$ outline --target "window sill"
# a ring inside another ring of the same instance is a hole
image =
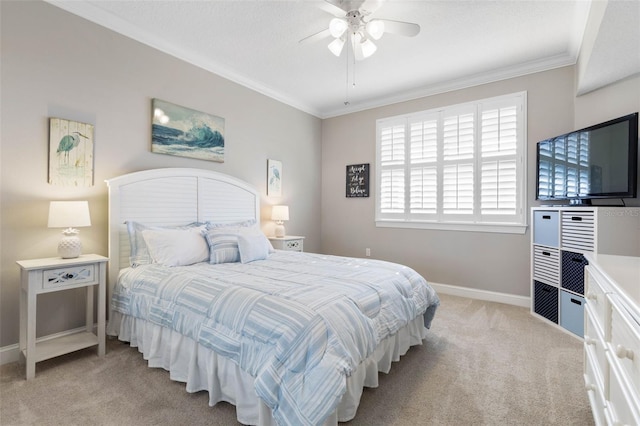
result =
[[[402,228],[417,229],[429,229],[438,230],[457,231],[480,232],[496,233],[523,234],[526,232],[527,226],[522,224],[472,223],[457,223],[447,222],[449,223],[411,221],[413,222],[403,221],[381,220],[376,220],[376,227]]]

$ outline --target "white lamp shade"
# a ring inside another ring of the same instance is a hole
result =
[[[273,221],[285,221],[289,220],[289,210],[288,206],[282,205],[277,205],[272,207],[272,215],[271,217]]]
[[[360,43],[363,58],[367,58],[373,54],[377,49],[377,46],[372,42],[368,39],[366,39]]]
[[[49,209],[48,227],[53,228],[67,228],[91,226],[90,215],[88,201],[51,201]]]
[[[338,38],[342,36],[347,29],[348,27],[348,23],[343,19],[337,18],[333,18],[330,22],[329,29],[330,33],[333,37]]]
[[[378,20],[370,20],[366,25],[366,31],[373,39],[378,40],[381,38],[384,33],[384,21]]]
[[[345,41],[343,38],[335,38],[328,46],[328,48],[334,55],[339,57],[343,48]]]

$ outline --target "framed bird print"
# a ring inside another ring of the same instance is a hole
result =
[[[282,173],[282,164],[280,161],[268,159],[267,176],[267,195],[270,196],[281,197]]]
[[[49,141],[49,183],[53,185],[83,187],[93,186],[94,182],[94,125],[58,118],[50,118]]]

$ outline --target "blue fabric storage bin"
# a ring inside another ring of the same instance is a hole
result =
[[[584,305],[585,301],[583,297],[565,291],[561,291],[560,314],[560,325],[564,328],[581,337],[584,337]]]
[[[552,247],[559,247],[559,213],[556,211],[534,211],[533,215],[534,225],[534,234],[533,243],[537,245],[542,245]]]
[[[558,290],[556,287],[534,280],[534,312],[557,324],[558,324]]]
[[[562,251],[562,287],[582,295],[584,294],[584,268],[588,263],[583,254],[566,251]]]

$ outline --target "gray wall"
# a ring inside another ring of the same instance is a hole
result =
[[[321,120],[101,27],[43,2],[6,2],[1,3],[1,84],[2,90],[0,247],[1,271],[0,294],[0,347],[18,343],[19,270],[15,260],[55,256],[61,229],[47,229],[48,204],[50,200],[89,200],[92,227],[80,229],[85,253],[107,254],[107,188],[104,180],[124,173],[159,167],[196,167],[229,174],[253,184],[263,195],[262,216],[264,232],[271,233],[273,224],[269,220],[270,204],[289,204],[291,220],[286,224],[289,234],[306,235],[305,248],[310,251],[320,251],[320,196]],[[161,99],[226,118],[226,162],[218,163],[150,153],[151,98]],[[88,188],[70,188],[48,185],[48,117],[57,117],[95,124],[95,186]],[[42,295],[38,300],[38,336],[80,326],[83,320],[84,292],[79,290]],[[283,161],[283,197],[266,197],[266,167],[268,158]]]
[[[571,66],[388,106],[324,120],[322,124],[323,139],[322,162],[322,248],[324,252],[348,256],[365,257],[365,248],[371,248],[371,257],[404,263],[414,268],[432,282],[522,296],[530,296],[530,238],[529,231],[524,235],[453,231],[382,228],[375,227],[375,123],[377,119],[480,99],[525,90],[528,96],[527,139],[528,144],[527,173],[528,208],[539,204],[535,199],[535,145],[540,140],[640,110],[640,77],[629,78],[579,97],[575,97],[575,67]],[[344,194],[345,165],[359,163],[371,163],[371,197],[360,199],[346,198]],[[640,199],[625,200],[628,206],[640,206]]]
[[[572,66],[554,70],[428,97],[325,120],[322,125],[323,139],[322,162],[322,248],[325,252],[364,258],[366,247],[371,248],[371,257],[404,263],[415,269],[433,282],[524,296],[529,296],[529,234],[507,234],[476,232],[382,228],[375,227],[375,197],[360,199],[349,199],[344,196],[345,165],[356,163],[371,163],[371,193],[375,195],[375,123],[377,119],[527,90],[528,132],[528,199],[535,199],[535,143],[543,138],[562,133],[573,128],[574,114],[574,71]]]

